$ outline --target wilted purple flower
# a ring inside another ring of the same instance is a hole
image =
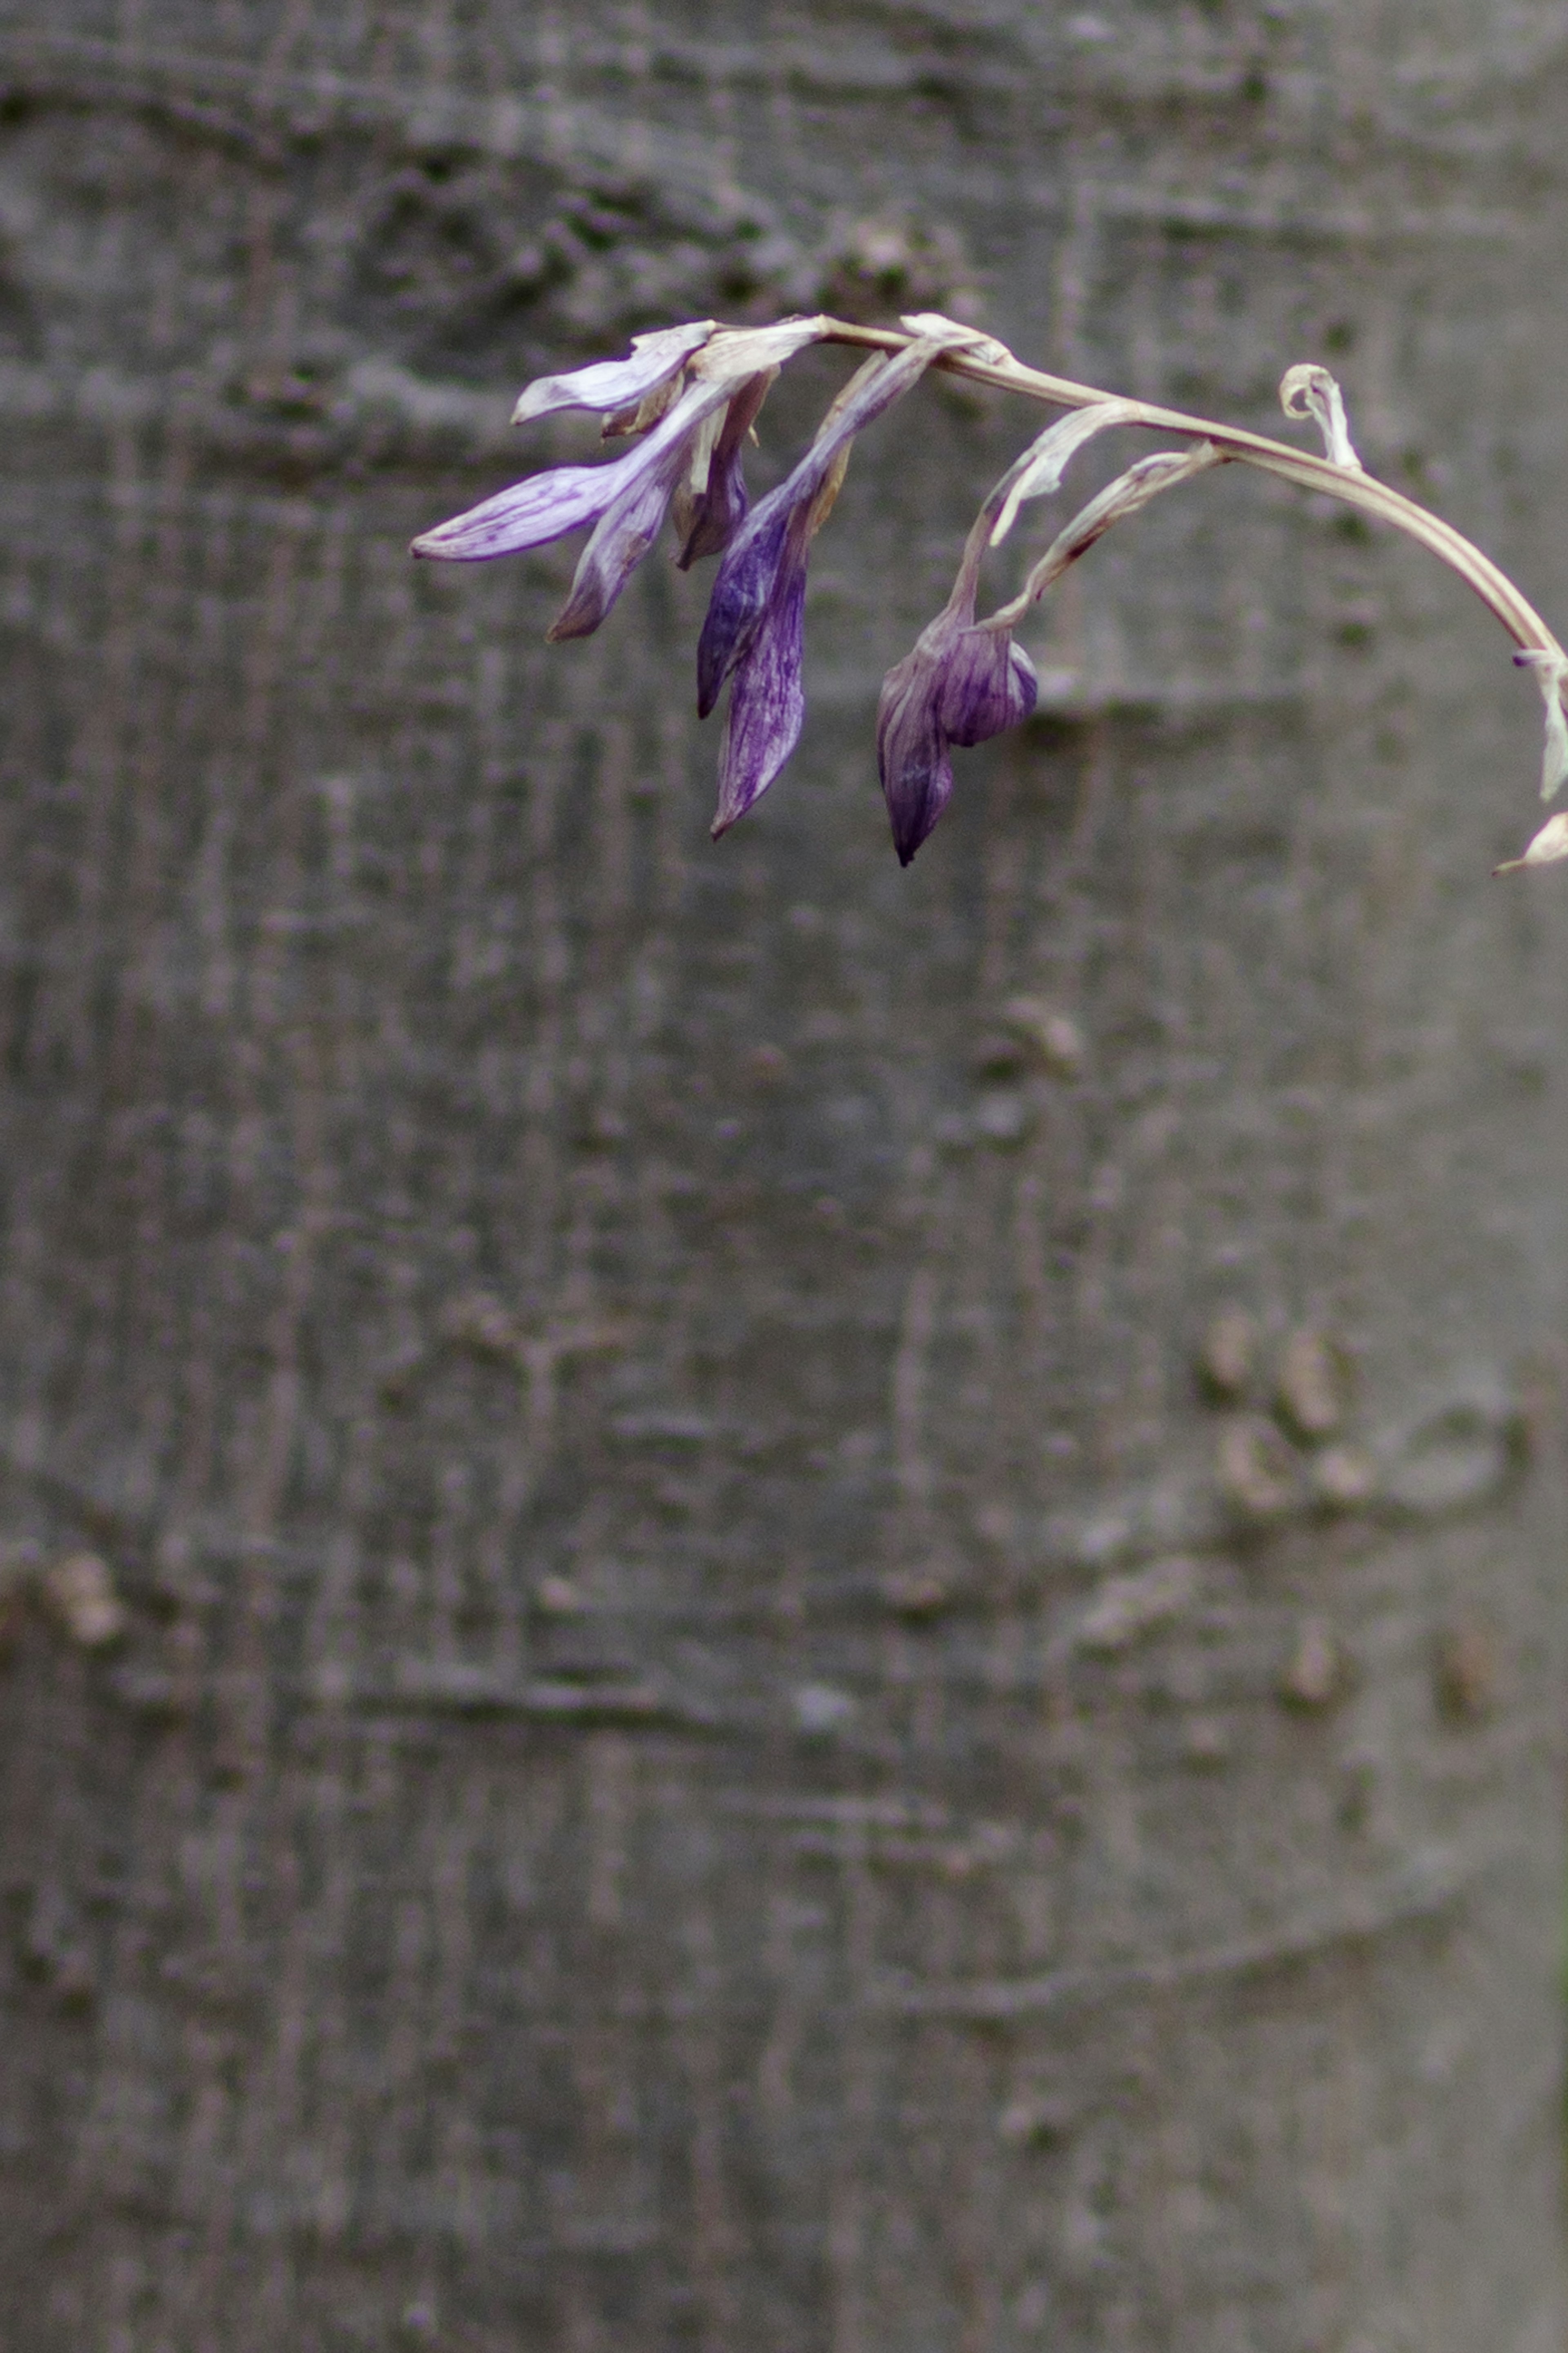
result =
[[[592,524],[566,604],[547,634],[552,640],[586,635],[600,626],[633,569],[650,548],[684,477],[689,500],[682,561],[718,547],[744,510],[738,448],[783,360],[816,337],[820,322],[811,318],[761,331],[714,331],[709,322],[640,338],[630,360],[600,364],[531,386],[518,406],[525,419],[571,406],[606,412],[610,425],[637,429],[655,407],[662,410],[631,450],[606,464],[561,467],[529,478],[415,540],[415,554],[454,561],[482,561],[546,544]],[[721,480],[709,495],[713,462],[721,464]],[[740,428],[731,436],[726,413],[734,405]]]
[[[853,438],[908,389],[943,347],[943,338],[934,336],[917,341],[889,359],[876,355],[851,381],[826,417],[810,449],[785,480],[755,507],[733,534],[717,575],[698,649],[699,714],[708,716],[731,672],[735,675],[720,760],[720,790],[712,830],[716,838],[746,813],[775,777],[798,742],[805,711],[801,674],[808,545],[837,496]]]
[[[878,742],[879,772],[898,854],[906,867],[941,818],[953,789],[950,746],[972,747],[1028,717],[1037,703],[1037,680],[1032,662],[1012,641],[1012,631],[1038,596],[1113,523],[1176,482],[1219,461],[1219,453],[1206,441],[1186,453],[1165,453],[1140,461],[1093,500],[1058,536],[1016,597],[980,625],[974,623],[976,587],[984,550],[1006,534],[1021,503],[1057,489],[1068,459],[1096,433],[1129,418],[1130,403],[1108,400],[1080,409],[1048,427],[993,489],[971,530],[948,605],[922,633],[910,654],[886,675],[879,704]]]
[[[1037,677],[1028,657],[1012,643],[1011,631],[973,626],[980,563],[999,518],[1016,512],[1016,488],[1030,479],[1026,470],[1036,456],[1032,450],[1012,469],[990,495],[972,528],[948,604],[921,634],[910,653],[886,675],[879,698],[877,730],[879,769],[898,855],[906,867],[941,818],[953,789],[950,746],[972,747],[1028,717],[1037,701]]]
[[[911,653],[886,675],[879,701],[878,722],[879,768],[898,855],[906,867],[942,815],[953,787],[950,746],[973,747],[1030,716],[1037,697],[1037,675],[1026,654],[1012,643],[1011,632],[973,626],[974,594],[972,582],[966,600],[948,607],[922,633]]]

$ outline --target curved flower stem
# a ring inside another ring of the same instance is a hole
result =
[[[1568,660],[1557,638],[1517,586],[1492,561],[1451,526],[1405,496],[1363,472],[1241,428],[1150,404],[1130,400],[1121,422],[1211,442],[1226,459],[1247,464],[1309,491],[1323,492],[1390,524],[1425,546],[1473,589],[1521,649]],[[954,348],[942,353],[935,366],[962,377],[1063,408],[1100,405],[1110,397],[1105,391],[1027,367],[1010,356],[992,359]],[[819,339],[893,352],[918,339],[909,332],[827,320]]]

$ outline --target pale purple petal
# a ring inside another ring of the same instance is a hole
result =
[[[631,355],[626,359],[598,362],[570,373],[541,378],[525,389],[513,410],[512,423],[522,424],[556,411],[574,409],[610,414],[637,407],[646,396],[679,370],[689,356],[706,343],[714,332],[714,322],[703,321],[662,329],[634,338]]]
[[[772,599],[733,680],[721,754],[719,798],[711,830],[716,839],[752,807],[780,772],[800,739],[805,707],[801,676],[806,570],[803,545],[798,559],[780,570]]]
[[[537,474],[500,492],[473,508],[420,535],[411,544],[416,556],[463,562],[483,561],[549,543],[595,522],[646,454],[641,448],[606,465],[563,467]]]
[[[615,461],[627,470],[616,495],[605,506],[580,559],[568,601],[546,634],[552,642],[589,634],[597,628],[613,607],[631,572],[653,544],[689,459],[691,445],[707,417],[725,399],[723,386],[703,385],[689,389],[666,418],[629,456],[638,462]]]
[[[545,634],[551,642],[584,636],[595,630],[615,604],[630,574],[657,539],[685,459],[685,451],[678,448],[657,465],[637,470],[602,514],[578,562],[568,600]]]

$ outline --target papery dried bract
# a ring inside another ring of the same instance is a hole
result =
[[[1325,454],[1331,462],[1358,472],[1363,470],[1350,437],[1342,392],[1329,370],[1317,364],[1298,364],[1287,371],[1279,385],[1279,399],[1284,414],[1294,418],[1312,418],[1323,438]]]
[[[735,382],[778,368],[826,332],[828,323],[825,316],[819,314],[791,319],[761,328],[718,329],[690,364],[691,377]]]

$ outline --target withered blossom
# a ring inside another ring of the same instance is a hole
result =
[[[1108,401],[1071,413],[1047,428],[995,484],[972,527],[948,603],[920,637],[910,655],[886,675],[879,700],[877,727],[879,770],[898,856],[907,867],[944,811],[953,789],[951,747],[972,748],[1030,716],[1037,696],[1037,677],[1026,653],[1013,644],[1011,629],[973,625],[979,574],[984,550],[1004,539],[1023,503],[1056,491],[1069,459],[1093,435],[1127,419],[1128,403]]]
[[[776,776],[798,742],[805,710],[801,671],[808,547],[838,494],[853,438],[906,392],[945,345],[942,337],[922,336],[892,358],[879,354],[865,364],[830,409],[811,448],[783,483],[753,508],[730,543],[717,574],[698,649],[699,714],[708,716],[730,677],[733,682],[721,752],[718,803],[711,830],[717,838],[751,808]]]
[[[885,676],[879,704],[877,733],[879,771],[900,863],[907,866],[939,820],[953,788],[951,745],[974,746],[1030,715],[1037,696],[1037,677],[1026,653],[1013,645],[1011,634],[973,627],[980,561],[991,530],[992,515],[984,511],[971,532],[949,603],[920,636],[911,652]]]
[[[1008,470],[976,520],[948,604],[884,682],[878,727],[879,765],[900,857],[907,863],[939,818],[952,790],[951,747],[977,744],[1027,715],[1037,691],[1032,667],[1011,638],[1031,604],[1108,529],[1166,490],[1218,463],[1239,462],[1311,492],[1329,495],[1415,539],[1471,586],[1510,635],[1536,678],[1546,710],[1542,794],[1549,799],[1568,779],[1568,653],[1510,578],[1443,519],[1366,472],[1352,444],[1340,385],[1316,363],[1289,368],[1279,389],[1287,414],[1316,422],[1325,450],[1321,458],[1252,431],[1114,396],[1021,364],[1004,345],[937,313],[919,313],[887,330],[817,316],[743,331],[695,321],[635,337],[629,355],[539,380],[518,401],[516,422],[577,408],[600,415],[603,437],[633,436],[633,448],[598,466],[560,466],[511,487],[415,541],[418,555],[478,562],[589,531],[567,603],[548,634],[557,639],[596,628],[672,509],[682,567],[711,554],[721,559],[699,650],[699,708],[705,716],[731,681],[721,755],[716,835],[757,801],[797,742],[804,716],[801,662],[807,550],[835,500],[853,438],[937,359],[971,383],[1010,391],[1068,412]],[[1057,487],[1072,450],[1112,422],[1177,435],[1187,446],[1133,464],[1059,532],[1015,598],[982,621],[974,618],[976,577],[984,549],[1005,537],[1022,503]],[[805,458],[775,492],[749,512],[741,457],[753,421],[781,366],[808,342],[871,345],[876,354],[837,397]],[[1568,859],[1568,818],[1553,818],[1500,873]]]
[[[737,449],[783,360],[818,334],[821,322],[810,318],[755,331],[715,331],[709,322],[638,339],[631,358],[542,380],[523,396],[514,415],[524,421],[568,406],[604,412],[608,430],[641,433],[633,449],[607,463],[560,467],[529,478],[414,540],[415,554],[450,561],[483,561],[541,546],[592,525],[566,603],[546,635],[553,641],[589,634],[604,621],[635,567],[652,546],[671,503],[684,486],[689,503],[683,559],[718,548],[744,512],[744,491],[738,480]],[[718,459],[723,470],[722,487],[709,498],[710,465]],[[733,438],[725,429],[732,405],[741,421]]]

